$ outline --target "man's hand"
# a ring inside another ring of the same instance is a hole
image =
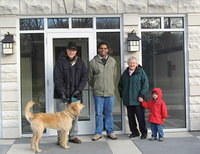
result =
[[[144,100],[142,97],[138,97],[138,101],[141,102],[145,101]]]
[[[61,98],[63,103],[68,103],[70,99],[68,98],[66,98],[65,93],[64,95],[63,93]]]
[[[75,90],[72,95],[72,97],[76,97],[80,95],[80,91],[79,90]]]

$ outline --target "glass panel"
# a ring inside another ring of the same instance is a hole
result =
[[[43,30],[44,28],[44,19],[42,18],[30,18],[28,19],[20,19],[20,30]]]
[[[150,90],[155,87],[159,87],[163,89],[164,95],[164,99],[167,105],[169,113],[169,117],[166,121],[166,128],[186,128],[186,114],[185,91],[185,78],[184,69],[185,71],[184,64],[184,32],[142,32],[142,54],[143,66],[148,76],[150,84]]]
[[[116,81],[116,89],[115,96],[116,96],[115,100],[115,104],[113,112],[114,120],[114,130],[122,130],[122,111],[121,100],[119,96],[119,94],[117,88],[118,83],[120,76],[121,67],[120,64],[121,64],[120,57],[120,32],[98,32],[97,35],[97,44],[101,42],[108,42],[110,46],[111,50],[111,56],[113,56],[117,62],[117,69],[118,73]]]
[[[72,28],[92,28],[93,26],[93,19],[91,18],[72,18]]]
[[[44,60],[44,34],[39,33],[35,34],[20,34],[20,51],[21,61],[20,59],[21,65],[21,94],[22,114],[22,133],[24,134],[29,133],[31,132],[30,125],[26,120],[24,116],[24,109],[26,102],[32,100],[37,102],[41,105],[39,106],[35,105],[33,108],[33,112],[45,112],[45,81]]]
[[[164,20],[164,27],[167,28],[184,28],[184,21],[183,17],[165,17]]]
[[[69,25],[68,18],[49,18],[48,21],[48,28],[69,28]]]
[[[78,54],[84,62],[87,68],[88,68],[89,61],[88,44],[88,38],[62,38],[64,39],[59,38],[57,39],[53,39],[53,43],[54,59],[54,65],[61,54],[64,54],[66,48],[69,42],[76,42],[76,44],[78,47]],[[88,82],[87,84],[84,90],[83,89],[83,94],[81,102],[85,105],[85,107],[81,113],[80,117],[79,115],[79,120],[90,120],[90,106],[91,94],[89,89]],[[56,102],[56,100],[53,101]],[[56,107],[55,110],[56,112]]]
[[[160,29],[161,27],[161,18],[159,17],[142,17],[141,20],[141,28],[146,29]]]
[[[108,18],[102,17],[98,18],[96,18],[96,28],[99,29],[120,29],[120,18],[118,17],[110,17]]]

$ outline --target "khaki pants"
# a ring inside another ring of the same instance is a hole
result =
[[[69,139],[71,139],[75,138],[78,132],[78,118],[77,116],[75,120],[73,120],[72,125],[72,127],[69,133]],[[55,104],[56,102],[55,107],[56,107],[56,111],[58,112],[62,111],[66,108],[67,104],[64,104],[61,99],[56,99]],[[60,131],[57,131],[58,135],[59,138],[59,135]]]

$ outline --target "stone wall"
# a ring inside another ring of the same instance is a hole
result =
[[[19,90],[18,89],[17,79],[18,81],[17,72],[17,62],[16,45],[15,43],[14,50],[14,54],[12,55],[3,55],[2,52],[2,44],[0,44],[0,52],[1,56],[0,61],[0,83],[1,87],[0,91],[1,93],[0,102],[2,110],[2,115],[1,119],[2,127],[2,132],[1,136],[4,138],[8,138],[6,137],[12,138],[19,137],[20,133],[20,114],[18,94]],[[8,16],[0,16],[0,40],[2,40],[7,32],[9,32],[14,35],[14,39],[16,40],[16,28],[17,22],[16,17]]]
[[[189,14],[188,17],[188,43],[189,63],[189,91],[190,89],[189,96],[189,100],[190,106],[189,104],[190,112],[190,120],[191,130],[200,130],[200,19],[200,14]]]
[[[7,0],[0,0],[0,14],[5,15],[5,14],[30,15],[53,15],[76,14],[82,14],[80,15],[88,14],[103,14],[136,13],[162,13],[160,14],[167,13],[193,13],[200,12],[200,0],[189,0],[191,1],[185,0],[139,0],[141,1],[135,0],[42,0],[42,4],[40,0],[9,0],[9,4]]]

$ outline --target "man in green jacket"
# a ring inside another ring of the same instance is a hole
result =
[[[95,110],[96,114],[95,118],[96,122],[96,127],[95,134],[92,138],[93,141],[99,140],[102,136],[102,132],[105,125],[105,128],[107,133],[107,137],[111,139],[117,139],[117,137],[113,132],[113,119],[112,112],[115,99],[114,94],[115,89],[114,82],[115,78],[116,80],[116,63],[115,59],[110,56],[109,55],[109,47],[108,43],[104,42],[103,42],[98,45],[98,55],[93,58],[90,62],[89,77],[89,82],[93,90],[95,105]]]
[[[131,138],[139,136],[139,132],[137,126],[135,115],[136,115],[139,124],[139,128],[141,133],[141,139],[146,139],[147,137],[147,130],[146,126],[144,113],[144,109],[140,104],[138,100],[140,97],[144,98],[148,91],[149,85],[147,76],[142,67],[143,66],[138,65],[137,60],[135,57],[130,57],[128,60],[128,67],[123,73],[120,79],[118,87],[121,98],[122,96],[123,103],[127,108],[128,117],[131,134],[129,137]]]

